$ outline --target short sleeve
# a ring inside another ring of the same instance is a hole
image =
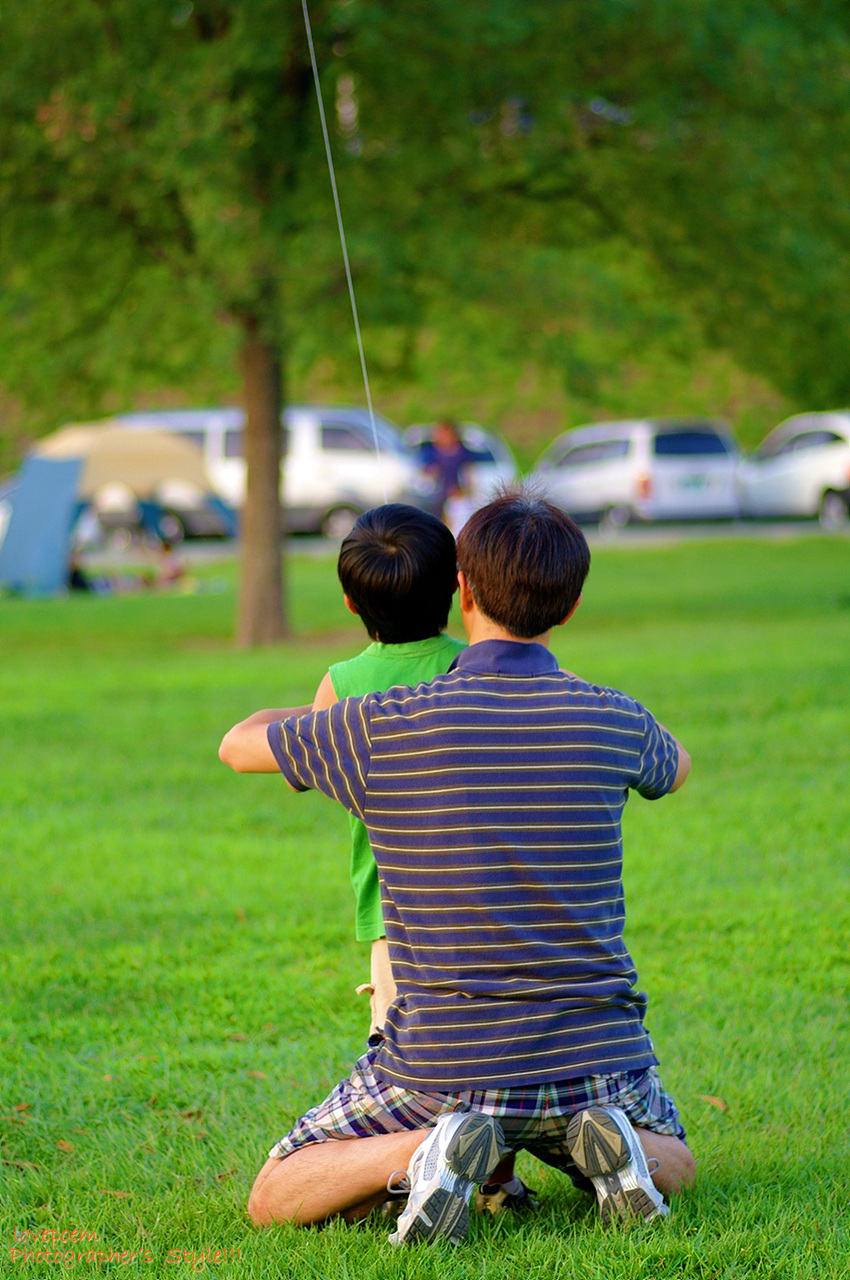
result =
[[[668,793],[675,780],[678,767],[678,749],[674,738],[667,730],[663,728],[645,708],[641,708],[645,717],[646,726],[641,757],[639,776],[632,785],[646,799],[657,799]]]
[[[338,801],[349,811],[362,819],[364,815],[365,791],[371,747],[369,727],[369,697],[345,699],[328,709],[272,723],[268,729],[268,740],[281,772],[293,788],[299,791],[316,789]]]

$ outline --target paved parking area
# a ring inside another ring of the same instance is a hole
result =
[[[685,541],[746,538],[770,541],[784,541],[813,536],[840,538],[850,541],[850,523],[844,530],[824,531],[816,520],[762,522],[752,521],[684,522],[675,524],[631,525],[612,533],[600,533],[594,525],[585,526],[585,533],[591,548],[615,547],[620,548],[673,545]],[[237,557],[239,553],[239,540],[201,539],[184,542],[179,549],[179,555],[190,565],[214,562]],[[137,564],[146,557],[146,552],[131,548],[123,552],[108,549],[85,552],[81,558],[85,566],[97,571],[131,563]],[[292,536],[287,541],[287,553],[320,557],[335,556],[339,546],[338,541],[310,536]]]

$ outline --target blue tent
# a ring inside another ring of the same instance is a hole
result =
[[[83,465],[83,459],[53,459],[30,456],[23,463],[12,500],[11,513],[0,548],[0,584],[13,591],[29,596],[50,596],[65,588],[68,575],[70,548],[69,534],[79,505],[78,488]]]

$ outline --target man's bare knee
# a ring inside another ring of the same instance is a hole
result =
[[[272,1225],[274,1220],[270,1213],[261,1189],[254,1188],[250,1191],[247,1209],[252,1224],[256,1227],[264,1227]]]
[[[258,1227],[271,1225],[274,1220],[270,1214],[264,1189],[268,1178],[280,1164],[279,1160],[269,1158],[258,1174],[253,1185],[250,1193],[247,1207],[249,1216],[253,1224]]]
[[[696,1161],[693,1155],[686,1146],[682,1158],[682,1172],[681,1183],[682,1189],[692,1186],[696,1176]]]
[[[249,1198],[248,1211],[253,1223],[258,1226],[289,1222],[304,1226],[322,1223],[336,1216],[354,1220],[385,1199],[388,1178],[398,1169],[406,1169],[414,1152],[430,1130],[423,1128],[357,1138],[310,1143],[297,1149],[282,1159],[269,1159],[258,1174]]]
[[[289,1164],[297,1153],[281,1159],[271,1157],[260,1171],[250,1192],[247,1209],[253,1225],[263,1227],[290,1221],[305,1225],[311,1224],[315,1219],[303,1214],[303,1197],[296,1181],[290,1176],[293,1172]]]
[[[696,1173],[696,1162],[690,1150],[682,1140],[671,1136],[659,1134],[645,1128],[636,1128],[648,1160],[657,1162],[655,1169],[650,1166],[652,1180],[659,1191],[668,1196],[677,1194],[693,1185]]]
[[[252,1223],[255,1227],[263,1227],[271,1225],[272,1221],[262,1197],[262,1194],[253,1187],[250,1193],[247,1207],[248,1213]]]

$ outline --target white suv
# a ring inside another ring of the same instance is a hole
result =
[[[360,408],[293,405],[283,412],[283,458],[281,496],[289,532],[320,532],[328,537],[343,538],[362,511],[385,502],[405,502],[425,507],[434,484],[421,472],[414,450],[406,444],[397,426],[376,414],[374,434],[369,413]],[[127,414],[120,419],[128,427],[159,426],[195,440],[202,448],[206,470],[213,487],[232,508],[241,508],[245,497],[246,469],[243,453],[244,412],[237,408],[210,409]]]
[[[701,419],[642,419],[595,424],[568,431],[553,442],[540,458],[530,477],[551,498],[577,519],[598,521],[603,528],[621,527],[632,520],[661,520],[730,518],[738,514],[736,476],[740,454],[737,443],[725,423]]]
[[[776,427],[742,466],[739,479],[741,502],[744,514],[755,517],[818,517],[825,528],[844,527],[850,518],[850,411],[796,414]]]

